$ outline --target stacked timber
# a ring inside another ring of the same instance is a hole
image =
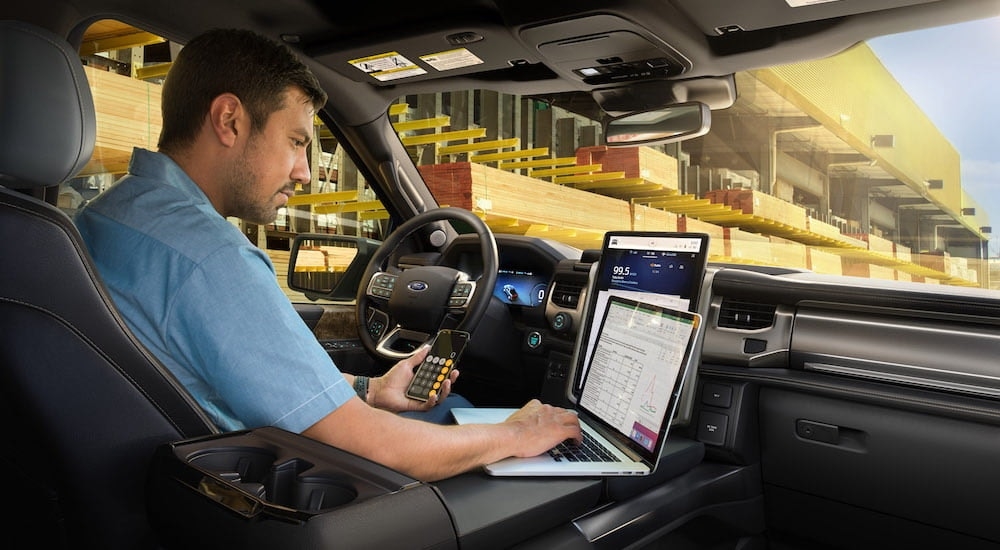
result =
[[[806,245],[795,241],[772,235],[768,237],[771,242],[772,262],[775,265],[793,268],[806,268],[808,264],[807,255],[807,249]]]
[[[134,146],[155,150],[162,124],[160,105],[161,85],[134,79],[85,65],[84,70],[91,88],[95,106],[97,132],[94,152],[91,161],[85,166],[80,175],[103,173],[125,173]]]
[[[678,231],[685,232],[705,233],[709,235],[709,252],[710,258],[715,257],[724,257],[726,252],[724,228],[720,226],[687,216],[680,216],[678,219]]]
[[[744,213],[802,230],[808,231],[808,217],[806,209],[800,207],[781,199],[759,191],[744,189],[737,189],[733,190],[713,190],[705,193],[705,197],[710,199],[714,203],[722,204]]]
[[[737,262],[770,264],[772,255],[770,239],[766,236],[732,227],[724,227],[725,256]]]
[[[632,215],[630,204],[626,201],[599,195],[476,163],[458,162],[453,163],[418,166],[422,177],[439,203],[515,219],[534,224],[547,224],[563,228],[574,228],[604,231],[631,226]]]
[[[600,165],[602,170],[598,173],[623,172],[626,179],[641,178],[646,182],[658,185],[665,189],[678,190],[678,166],[677,159],[649,147],[628,147],[618,148],[602,146],[579,147],[576,152],[576,165]]]
[[[632,211],[632,229],[639,231],[677,231],[678,225],[678,215],[672,212],[635,203],[631,205]]]
[[[892,257],[895,257],[893,242],[889,240],[870,233],[855,233],[853,234],[848,234],[849,237],[865,242],[869,251],[878,253]]]
[[[818,273],[834,275],[843,275],[842,257],[836,254],[824,251],[814,247],[807,248],[807,268]]]

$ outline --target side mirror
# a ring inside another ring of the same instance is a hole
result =
[[[606,144],[611,147],[672,143],[705,135],[709,131],[711,122],[711,111],[707,104],[700,102],[687,102],[653,110],[630,114],[604,121],[604,135]]]
[[[371,258],[381,242],[362,237],[339,235],[317,234],[299,234],[294,239],[291,247],[287,277],[288,288],[304,293],[311,300],[326,299],[337,301],[355,301],[361,280]]]

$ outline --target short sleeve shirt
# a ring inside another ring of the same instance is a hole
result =
[[[349,400],[355,393],[277,284],[275,271],[268,256],[251,242],[235,225],[218,213],[198,186],[166,155],[136,148],[130,161],[129,174],[80,210],[75,220],[105,285],[131,330],[190,392],[222,430],[234,430],[271,425],[299,433]]]

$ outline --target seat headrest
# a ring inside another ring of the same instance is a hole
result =
[[[50,31],[17,21],[0,21],[0,185],[19,188],[52,186],[63,182],[77,174],[90,159],[95,143],[95,111],[92,97],[79,55],[65,40]]]

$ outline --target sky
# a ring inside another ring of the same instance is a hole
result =
[[[885,66],[956,149],[961,157],[962,183],[965,190],[987,212],[993,231],[989,244],[990,257],[1000,256],[1000,100],[1000,17],[877,38],[868,43]]]

